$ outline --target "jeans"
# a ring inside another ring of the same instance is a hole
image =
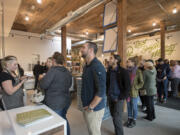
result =
[[[147,99],[146,104],[147,102],[147,118],[151,119],[155,119],[155,115],[154,102],[154,96],[147,96],[146,99]]]
[[[67,135],[70,135],[70,128],[69,123],[66,117],[67,112],[70,106],[70,105],[69,103],[66,107],[60,110],[55,110],[55,112],[67,121]]]
[[[160,100],[163,94],[164,95],[163,99],[167,100],[168,92],[168,79],[165,80],[161,82],[157,82],[158,96]]]
[[[128,118],[132,118],[131,119],[133,118],[135,121],[137,119],[138,109],[138,104],[137,106],[138,100],[138,96],[137,98],[131,97],[130,96],[130,101],[127,101],[128,114]]]
[[[100,109],[102,110],[92,112],[84,111],[83,114],[85,120],[88,128],[89,135],[101,135],[101,131],[102,117],[103,119],[105,109]]]
[[[110,100],[109,103],[110,112],[112,117],[115,130],[115,135],[124,135],[122,120],[123,110],[123,105],[124,101],[123,100],[119,100],[116,102],[114,102]]]
[[[178,86],[180,82],[180,78],[173,78],[171,82],[171,87],[173,94],[174,97],[177,97],[178,95]]]

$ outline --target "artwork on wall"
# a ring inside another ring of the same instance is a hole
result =
[[[104,12],[103,23],[103,27],[105,27],[112,24],[116,23],[117,17],[117,12],[116,14],[117,7],[116,9],[117,5],[117,2],[115,0],[113,1],[112,1],[106,4],[104,8]]]
[[[136,40],[132,40],[128,42],[127,47],[127,57],[138,56],[140,55],[138,54],[143,54],[143,58],[147,59],[149,58],[154,59],[158,59],[160,56],[160,38],[159,36],[155,36],[151,38],[145,38]],[[166,38],[165,50],[166,58],[170,58],[173,59],[173,57],[177,57],[176,54],[177,49],[178,45],[177,38],[176,40],[175,36],[171,35],[171,40],[170,38]],[[169,37],[168,35],[165,37]]]
[[[112,52],[116,51],[117,49],[117,27],[112,27],[114,28],[110,28],[105,30],[104,39],[103,49],[103,53]]]

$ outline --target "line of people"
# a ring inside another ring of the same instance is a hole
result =
[[[117,135],[124,135],[122,119],[124,101],[127,101],[128,114],[128,118],[125,125],[130,128],[135,127],[138,114],[138,97],[139,95],[142,101],[142,106],[147,108],[147,114],[146,119],[151,121],[155,119],[154,97],[158,91],[159,102],[160,100],[167,101],[167,94],[163,87],[166,86],[163,82],[171,76],[175,81],[177,87],[179,76],[176,74],[179,73],[179,67],[175,64],[170,68],[166,65],[162,64],[162,60],[158,59],[159,65],[155,67],[152,60],[139,61],[138,57],[132,57],[127,60],[127,68],[123,68],[121,65],[121,59],[119,55],[111,55],[107,68],[107,72],[102,63],[95,57],[98,49],[96,44],[92,42],[87,42],[82,47],[80,51],[85,61],[85,65],[83,69],[82,80],[81,98],[83,107],[83,116],[87,124],[89,135],[101,135],[101,125],[105,110],[106,102],[106,95],[116,134]],[[56,51],[51,58],[50,56],[47,61],[47,68],[46,72],[40,74],[37,78],[40,81],[36,85],[44,90],[45,96],[44,103],[62,117],[67,120],[67,135],[70,135],[70,126],[68,121],[66,115],[71,104],[71,100],[69,88],[71,87],[72,81],[72,75],[66,68],[64,65],[65,60],[62,54]],[[0,82],[3,92],[3,96],[2,98],[6,105],[7,109],[17,108],[23,106],[23,100],[22,102],[23,94],[22,87],[24,82],[28,79],[25,75],[16,79],[15,71],[18,63],[16,56],[7,56],[2,60],[3,70],[0,74]],[[168,73],[164,73],[163,69],[170,70]],[[170,71],[172,70],[174,74]]]

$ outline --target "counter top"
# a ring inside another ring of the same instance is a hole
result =
[[[65,120],[53,111],[48,107],[45,105],[40,105],[38,106],[27,106],[18,108],[0,112],[0,135],[37,135],[48,131],[61,126],[64,126],[64,135],[68,134],[66,132],[67,125],[66,124],[66,120]],[[28,111],[37,109],[41,109],[41,108],[45,109],[52,114],[52,117],[47,118],[39,120],[27,126],[22,126],[18,124],[17,125],[16,118],[16,114]]]

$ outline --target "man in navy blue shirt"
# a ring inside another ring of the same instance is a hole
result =
[[[104,67],[100,61],[96,58],[97,49],[97,45],[95,43],[91,42],[86,42],[81,49],[82,56],[84,59],[86,63],[86,64],[83,70],[82,80],[82,84],[81,97],[82,103],[84,110],[83,112],[84,118],[87,124],[89,135],[101,135],[101,127],[102,119],[104,114],[106,90],[106,72]]]

